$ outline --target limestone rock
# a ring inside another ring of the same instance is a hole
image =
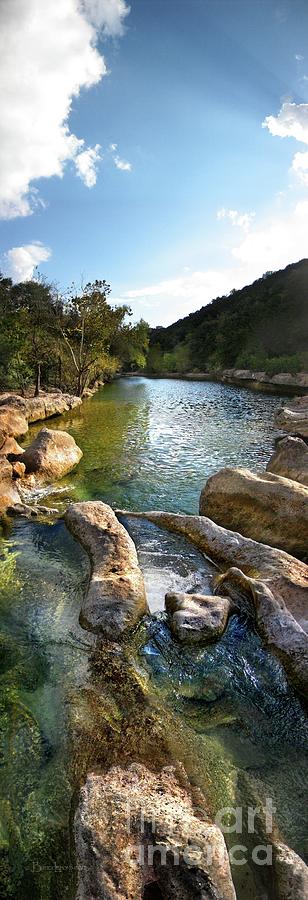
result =
[[[72,436],[65,432],[58,430],[53,430],[43,427],[40,431],[31,445],[28,447],[23,455],[23,462],[26,467],[26,472],[35,474],[37,478],[41,481],[47,482],[62,477],[73,469],[79,462],[83,454]]]
[[[278,549],[257,542],[215,524],[212,520],[202,516],[191,516],[159,511],[149,511],[142,513],[131,511],[120,512],[133,518],[145,518],[158,526],[180,534],[219,565],[222,572],[235,565],[248,575],[266,581],[267,585],[281,605],[285,605],[303,628],[308,630],[308,567],[305,563]]]
[[[27,419],[23,410],[10,405],[2,405],[0,408],[0,431],[6,436],[19,437],[25,435],[28,430],[28,424]]]
[[[11,465],[5,457],[0,457],[0,515],[3,515],[6,511],[8,507],[20,502],[20,496],[15,484],[12,479],[13,471]]]
[[[267,471],[301,483],[308,486],[308,445],[300,438],[288,436],[280,440],[266,468]]]
[[[289,847],[280,841],[276,841],[273,845],[273,863],[277,894],[276,893],[277,900],[307,900],[308,895],[308,868],[302,859]]]
[[[165,603],[169,618],[171,630],[179,641],[189,644],[203,644],[218,639],[223,633],[226,627],[230,610],[230,601],[227,597],[197,594],[175,593],[168,593],[165,598]]]
[[[18,460],[12,464],[12,475],[14,479],[21,478],[25,475],[26,468],[24,463]]]
[[[23,454],[24,450],[17,442],[14,437],[8,437],[6,436],[3,444],[0,449],[0,455],[2,456],[4,455],[9,457],[12,456],[20,456]]]
[[[88,590],[81,609],[80,620],[82,627],[95,633],[102,634],[114,641],[124,630],[137,622],[141,616],[147,612],[147,607],[143,577],[139,567],[135,545],[123,526],[118,521],[112,509],[102,502],[89,501],[72,504],[66,511],[65,520],[68,528],[84,547],[90,557],[91,565],[91,577]]]
[[[280,660],[298,691],[308,698],[308,636],[289,611],[284,603],[278,601],[266,583],[243,574],[238,568],[232,567],[225,573],[217,578],[217,591],[223,590],[231,599],[233,607],[241,612],[247,612],[253,615],[257,629],[264,641]]]
[[[292,554],[305,556],[308,552],[308,487],[277,475],[269,473],[255,474],[246,469],[224,468],[209,478],[200,495],[200,514],[209,517],[218,524],[255,540],[281,549]]]
[[[113,768],[105,775],[89,774],[81,793],[74,826],[78,865],[78,883],[77,900],[140,900],[153,896],[174,900],[201,900],[236,900],[224,838],[219,828],[208,820],[205,813],[195,813],[187,782],[183,773],[184,788],[177,780],[174,769],[166,767],[158,774],[149,771],[145,766],[134,764],[127,769]]]
[[[308,394],[300,397],[286,401],[283,407],[278,410],[275,417],[275,426],[283,430],[304,437],[308,438]]]

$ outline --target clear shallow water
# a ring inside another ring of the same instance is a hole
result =
[[[197,513],[200,492],[208,476],[224,466],[245,466],[257,471],[264,468],[271,454],[277,434],[273,427],[274,410],[282,403],[280,397],[215,383],[133,377],[120,379],[105,387],[73,413],[52,420],[50,427],[66,429],[71,433],[83,451],[84,456],[75,473],[65,480],[65,484],[77,499],[103,499],[114,507],[130,509],[164,509],[192,513]],[[42,425],[31,428],[29,440]]]
[[[80,726],[83,692],[87,683],[91,638],[78,624],[79,609],[89,566],[81,547],[72,540],[61,521],[54,525],[14,520],[10,532],[2,541],[1,550],[9,549],[9,556],[1,561],[0,627],[2,644],[2,664],[0,668],[0,788],[0,874],[10,858],[16,876],[13,886],[2,894],[17,900],[62,900],[73,897],[74,861],[63,876],[57,872],[60,845],[64,867],[70,859],[71,848],[69,823],[73,788],[70,731],[73,710]],[[262,647],[258,638],[241,620],[233,619],[223,640],[209,650],[183,651],[172,638],[161,611],[138,629],[135,639],[141,665],[149,674],[154,691],[176,716],[177,728],[168,738],[175,758],[181,742],[181,757],[193,782],[203,788],[215,812],[219,805],[237,805],[243,795],[242,777],[255,778],[262,795],[274,796],[278,810],[277,819],[283,837],[303,855],[306,818],[302,789],[308,772],[304,748],[306,722],[301,705],[288,686],[281,667]],[[101,499],[117,507],[140,508],[159,507],[193,512],[197,511],[199,492],[207,476],[222,465],[234,463],[262,469],[268,458],[275,438],[271,418],[280,398],[214,384],[134,379],[122,380],[106,387],[74,413],[52,421],[52,427],[69,429],[85,453],[77,472],[62,482],[48,498],[51,503],[68,498]],[[214,567],[180,536],[172,535],[149,523],[127,518],[125,522],[137,546],[152,613],[162,609],[167,590],[210,591]],[[238,883],[238,900],[257,900],[271,896],[254,884],[246,867]],[[39,875],[31,876],[31,869],[44,861]]]

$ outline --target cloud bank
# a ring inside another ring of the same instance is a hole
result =
[[[114,37],[121,34],[129,8],[124,0],[43,0],[0,0],[0,79],[3,86],[0,103],[0,121],[7,123],[0,142],[0,217],[7,219],[31,214],[40,200],[34,183],[38,178],[62,177],[69,161],[75,165],[77,173],[89,188],[95,184],[100,147],[86,147],[85,140],[69,131],[69,117],[73,101],[81,91],[99,83],[106,73],[106,64],[97,47],[99,34]]]

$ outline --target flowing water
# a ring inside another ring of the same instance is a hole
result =
[[[71,809],[75,791],[90,763],[78,759],[78,745],[103,766],[111,747],[99,746],[100,721],[109,726],[116,742],[121,732],[117,691],[112,688],[93,700],[92,637],[79,627],[78,616],[88,573],[88,561],[80,546],[70,537],[62,521],[50,524],[22,520],[14,521],[2,538],[0,608],[1,657],[0,676],[0,796],[0,897],[22,900],[71,900],[75,893],[75,867],[71,841]],[[192,783],[202,787],[213,815],[222,807],[243,804],[249,795],[272,798],[277,810],[276,821],[283,838],[304,857],[307,822],[303,788],[307,773],[307,720],[300,702],[292,691],[278,662],[264,648],[248,622],[233,616],[223,639],[208,649],[183,650],[171,636],[163,610],[166,590],[210,591],[214,566],[179,536],[172,535],[151,524],[128,517],[123,520],[136,543],[152,614],[136,630],[131,648],[138,669],[146,678],[164,714],[174,717],[168,738],[170,752],[184,763]],[[77,472],[50,491],[46,502],[64,506],[68,499],[102,499],[117,507],[134,509],[159,508],[196,512],[199,492],[207,476],[224,464],[242,464],[256,470],[264,467],[275,441],[272,419],[280,398],[216,384],[131,378],[106,387],[74,413],[53,420],[50,426],[70,430],[85,454]],[[234,870],[239,900],[266,900],[273,895],[248,865]],[[145,755],[156,752],[150,743]]]

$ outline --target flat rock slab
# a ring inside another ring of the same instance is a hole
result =
[[[23,454],[22,461],[26,467],[26,474],[35,474],[37,478],[41,481],[47,482],[62,477],[73,469],[78,463],[83,455],[81,450],[77,445],[73,437],[64,431],[52,430],[45,427],[40,430],[33,442],[26,450]]]
[[[139,566],[135,545],[125,529],[119,522],[111,508],[102,502],[89,501],[73,504],[66,510],[65,521],[72,534],[78,539],[89,555],[91,563],[91,576],[88,590],[81,609],[80,620],[81,626],[92,632],[103,635],[109,639],[115,640],[128,628],[134,625],[148,610],[143,577]]]
[[[226,627],[231,607],[228,597],[196,594],[178,593],[167,593],[165,599],[165,603],[171,629],[176,638],[181,642],[187,644],[206,644],[221,637]]]
[[[143,765],[133,764],[127,769],[113,768],[105,775],[89,774],[80,795],[74,826],[78,865],[78,882],[77,900],[139,900],[148,896],[146,886],[157,889],[153,896],[177,900],[236,900],[224,838],[220,829],[209,821],[205,813],[195,813],[184,771],[180,786],[173,768],[167,767],[157,774],[150,771]]]
[[[288,436],[279,441],[275,451],[271,457],[266,468],[267,471],[298,482],[308,486],[308,447],[304,440],[299,437]]]
[[[281,549],[293,555],[304,556],[308,553],[308,487],[270,472],[257,474],[241,468],[224,468],[208,479],[200,497],[200,514],[208,517],[218,524],[255,540]]]

